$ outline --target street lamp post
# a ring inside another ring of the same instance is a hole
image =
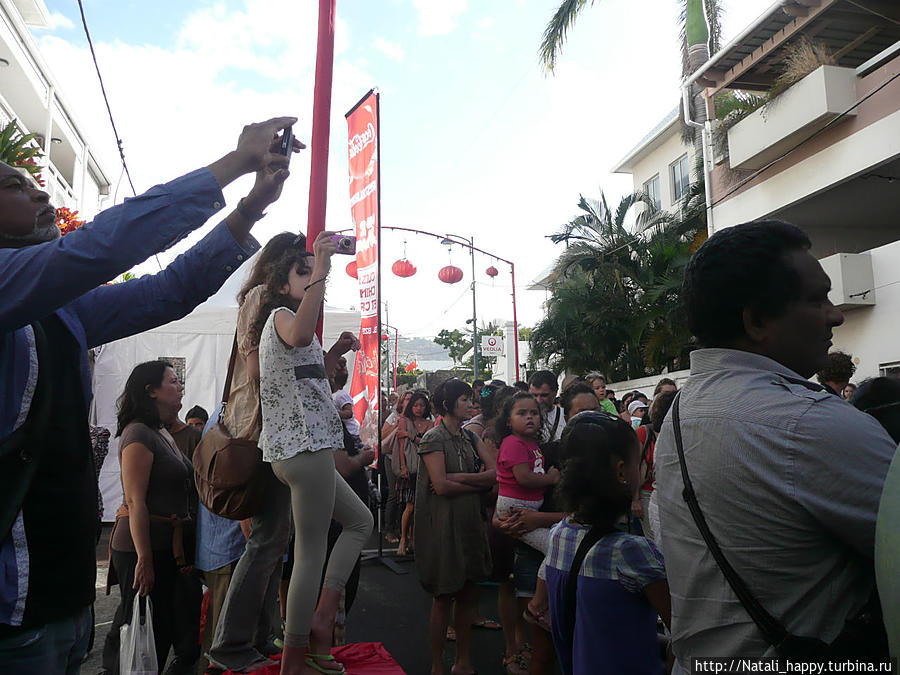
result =
[[[474,237],[469,238],[455,234],[446,234],[442,243],[446,245],[451,245],[455,243],[450,237],[467,242],[470,252],[472,275],[471,287],[472,293],[472,318],[465,323],[472,322],[473,346],[473,381],[478,378],[478,346],[477,323],[476,296],[475,260],[474,255],[475,251],[474,244]]]

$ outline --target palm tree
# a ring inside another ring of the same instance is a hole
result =
[[[683,76],[689,76],[720,49],[722,8],[721,0],[678,0],[681,8],[679,24],[679,35],[682,52]],[[549,71],[553,71],[568,34],[588,0],[563,0],[544,30],[539,52],[541,62]],[[696,84],[692,89],[692,119],[702,122],[706,120],[706,108]],[[684,125],[682,134],[685,141],[693,140],[697,148],[701,143],[699,132]],[[590,0],[590,5],[594,4],[595,0]]]
[[[646,195],[637,193],[624,197],[614,213],[610,210],[603,195],[597,200],[580,198],[579,204],[582,214],[565,224],[550,240],[568,245],[557,261],[551,283],[551,298],[547,304],[547,315],[534,329],[531,342],[532,359],[546,361],[554,368],[576,373],[601,368],[613,379],[630,379],[674,368],[687,361],[690,337],[680,299],[680,286],[684,268],[691,254],[702,241],[706,233],[702,181],[691,186],[691,191],[677,214],[656,210]],[[626,221],[639,205],[644,205],[634,219],[633,233],[626,226]]]

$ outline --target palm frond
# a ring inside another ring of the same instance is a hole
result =
[[[568,33],[574,24],[579,13],[588,0],[563,0],[544,30],[539,53],[541,64],[551,73],[555,67]],[[592,5],[594,0],[590,0]]]

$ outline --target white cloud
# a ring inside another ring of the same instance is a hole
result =
[[[456,27],[459,16],[466,10],[466,0],[413,0],[413,4],[417,10],[419,19],[418,34],[422,36],[429,36],[444,35],[453,31]]]
[[[277,0],[248,0],[242,12],[225,12],[221,6],[208,7],[191,14],[182,25],[176,45],[169,49],[153,46],[95,42],[98,58],[129,168],[138,192],[204,165],[232,149],[244,124],[281,115],[299,116],[294,134],[310,144],[316,37],[315,11],[305,3],[283,3]],[[121,166],[88,50],[54,35],[40,36],[39,46],[76,118],[115,189]],[[336,24],[328,194],[328,228],[346,227],[350,218],[346,173],[346,123],[342,115],[373,85],[373,78],[357,62],[341,56],[348,32],[346,22],[339,19]],[[253,230],[261,242],[284,229],[305,230],[309,179],[309,150],[293,158],[291,178],[279,202],[269,210],[269,216]],[[215,216],[207,226],[171,251],[158,256],[163,266],[218,222]],[[230,206],[248,191],[252,180],[246,176],[224,191]],[[139,272],[156,272],[157,264],[153,259],[138,268]],[[118,201],[131,194],[126,181],[118,187]]]
[[[50,15],[49,20],[49,30],[66,29],[73,29],[75,26],[74,22],[62,13],[54,10]]]
[[[35,26],[31,29],[43,32],[51,32],[59,29],[68,30],[72,29],[76,26],[73,21],[65,15],[58,11],[50,12],[46,26]]]
[[[490,29],[494,26],[495,22],[494,17],[485,17],[477,22],[477,26],[479,30],[485,31]]]
[[[379,36],[374,40],[374,47],[390,59],[399,62],[403,61],[405,54],[404,49],[398,44],[389,41],[384,38]]]

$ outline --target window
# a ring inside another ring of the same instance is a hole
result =
[[[643,188],[645,193],[653,204],[657,209],[661,208],[660,179],[659,174],[658,174],[643,184]]]
[[[900,377],[900,361],[896,361],[894,362],[879,364],[879,374],[883,377]]]
[[[671,165],[673,192],[673,203],[677,203],[680,200],[687,194],[690,184],[690,175],[688,163],[688,155],[684,156]]]

